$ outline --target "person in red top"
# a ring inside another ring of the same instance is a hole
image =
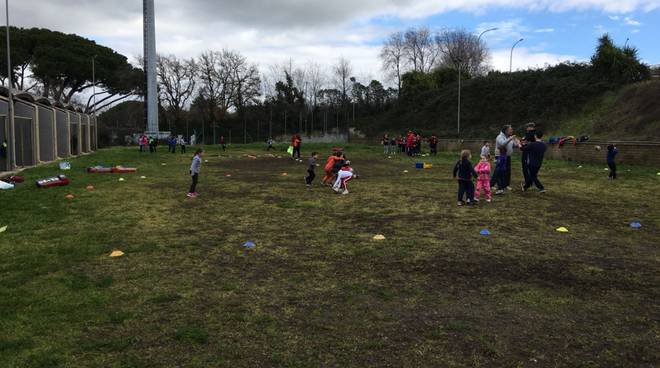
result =
[[[333,170],[335,163],[343,159],[342,153],[338,151],[333,154],[334,155],[329,156],[324,167],[325,175],[323,179],[323,184],[327,185],[331,184],[335,176]]]
[[[415,137],[412,131],[409,131],[408,134],[406,141],[406,151],[408,155],[408,156],[412,156],[414,144]]]
[[[220,139],[220,144],[222,148],[223,151],[227,150],[226,149],[225,139],[224,136],[221,136]]]
[[[300,135],[296,134],[292,137],[293,154],[292,155],[293,160],[294,159],[301,159],[301,150],[300,152],[301,144],[301,139]]]

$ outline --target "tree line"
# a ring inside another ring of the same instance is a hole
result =
[[[101,110],[128,98],[142,94],[144,75],[142,70],[131,65],[126,57],[107,47],[99,45],[92,41],[76,35],[37,28],[22,28],[10,27],[12,68],[10,80],[13,88],[82,108],[86,111]],[[6,47],[0,47],[0,78],[5,86],[7,85],[7,68]],[[94,96],[90,96],[86,101],[76,98],[97,87],[96,106],[94,106]],[[6,27],[0,27],[0,42],[6,40]]]

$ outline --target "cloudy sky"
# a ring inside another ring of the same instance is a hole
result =
[[[157,46],[159,53],[170,54],[186,57],[195,56],[204,50],[228,48],[238,50],[262,68],[291,59],[301,65],[309,61],[330,65],[341,56],[350,59],[358,76],[365,78],[381,78],[380,65],[377,55],[383,39],[392,32],[412,26],[427,25],[436,30],[459,27],[476,32],[495,26],[500,29],[483,37],[491,49],[493,68],[508,71],[510,46],[518,39],[525,38],[514,54],[514,68],[534,67],[565,60],[587,60],[593,52],[597,36],[609,32],[619,44],[628,41],[640,49],[641,58],[651,64],[660,64],[660,50],[657,39],[660,34],[660,0],[333,0],[156,0]],[[113,48],[131,58],[142,54],[142,0],[10,0],[11,24],[26,27],[38,26],[81,35]]]

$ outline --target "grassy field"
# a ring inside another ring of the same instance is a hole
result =
[[[455,155],[445,154],[425,161],[435,164],[432,170],[415,170],[412,158],[384,158],[377,147],[351,146],[346,151],[362,178],[352,182],[350,195],[340,196],[319,185],[308,191],[303,184],[305,165],[283,158],[265,157],[261,146],[234,147],[222,154],[215,148],[208,148],[196,199],[185,198],[191,154],[139,154],[133,149],[115,148],[73,160],[70,187],[37,190],[32,181],[59,173],[54,164],[25,171],[28,183],[0,194],[0,226],[9,226],[0,236],[0,367],[654,367],[660,365],[660,199],[657,194],[660,178],[652,168],[622,167],[619,182],[609,182],[603,165],[577,167],[578,163],[548,162],[541,173],[548,194],[513,192],[477,207],[456,208],[456,183],[450,179]],[[84,173],[85,166],[100,165],[138,166],[139,174],[108,175]],[[248,239],[258,245],[253,251],[241,247]],[[643,222],[639,231],[628,227],[633,219]],[[112,250],[123,250],[125,257],[109,258]],[[386,235],[386,241],[371,240],[376,233]],[[493,232],[489,237],[478,234],[484,228]],[[316,146],[325,156],[330,146]],[[555,232],[564,225],[570,233]],[[516,163],[514,181],[520,178]]]

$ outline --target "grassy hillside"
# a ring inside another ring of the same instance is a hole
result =
[[[506,75],[496,74],[465,81],[462,90],[461,119],[461,138],[479,138],[494,136],[506,122],[520,130],[530,120],[540,124],[547,133],[554,135],[589,135],[594,138],[617,140],[660,140],[660,84],[658,80],[628,84],[621,87],[588,77],[586,72],[575,66],[560,66],[544,71],[528,71]],[[409,129],[421,130],[424,134],[436,133],[443,137],[457,137],[457,83],[451,82],[430,90],[417,92],[410,96],[402,98],[398,106],[380,116],[359,120],[357,128],[370,136],[377,137],[384,132],[396,133]]]
[[[581,112],[570,118],[560,122],[555,132],[559,135],[564,134],[569,135],[586,134],[597,139],[628,140],[642,140],[659,141],[660,135],[660,80],[655,80],[626,86],[617,91],[608,92],[586,104]]]

